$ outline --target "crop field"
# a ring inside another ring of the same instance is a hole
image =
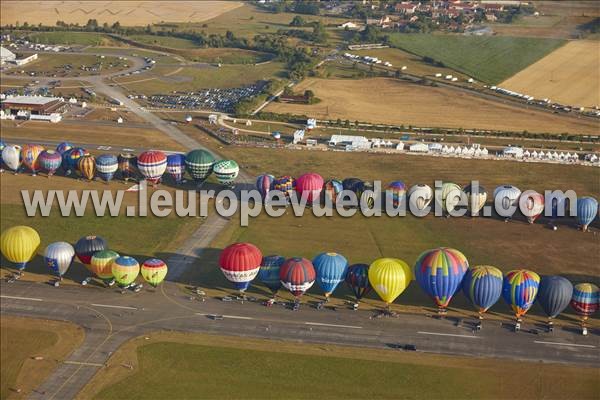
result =
[[[529,109],[480,98],[462,92],[440,87],[428,87],[387,78],[379,78],[355,80],[341,79],[321,79],[309,78],[297,85],[294,89],[298,93],[310,88],[321,101],[314,105],[287,104],[275,102],[266,107],[266,111],[307,115],[321,119],[346,119],[408,126],[412,125],[424,127],[449,127],[469,129],[474,128],[499,130],[559,133],[569,132],[575,134],[598,134],[598,124],[594,121],[572,117],[562,117],[534,109]]]
[[[253,339],[168,332],[155,332],[148,340],[137,338],[123,345],[110,359],[110,366],[101,370],[83,390],[80,397],[101,399],[190,398],[192,393],[209,393],[216,398],[282,398],[291,396],[300,399],[323,397],[334,399],[361,398],[397,398],[400,392],[404,398],[509,398],[517,385],[524,398],[566,397],[575,396],[582,399],[593,398],[598,388],[597,369],[489,359],[471,359],[428,354],[412,354],[389,350],[371,349],[367,350],[330,345],[315,345]],[[122,362],[134,365],[134,369],[130,372],[119,366]],[[357,385],[357,379],[366,384]]]
[[[54,32],[32,32],[26,35],[32,43],[36,43],[56,45],[71,45],[94,46],[114,46],[120,43],[105,35],[100,33],[86,32],[67,32],[58,31]],[[2,24],[4,24],[4,16],[2,19]]]
[[[52,373],[59,363],[69,355],[71,351],[80,345],[84,338],[84,330],[72,323],[15,317],[3,315],[0,320],[0,336],[1,340],[0,351],[2,368],[0,370],[0,399],[8,399],[24,398],[27,396]],[[33,360],[34,356],[42,356],[43,360]]]
[[[600,42],[588,40],[572,41],[543,58],[500,84],[503,87],[522,93],[527,93],[537,98],[547,98],[565,104],[589,107],[600,105],[600,78],[599,74],[592,72],[600,70],[600,54],[598,50]]]
[[[396,33],[389,36],[392,45],[420,56],[428,56],[442,63],[446,66],[461,72],[478,80],[492,84],[499,83],[530,65],[564,44],[565,40],[534,38],[495,36],[470,36],[448,35],[414,34],[400,34]]]
[[[240,7],[243,3],[235,1],[180,1],[167,3],[158,1],[130,1],[117,3],[109,1],[26,1],[7,0],[2,2],[1,11],[2,16],[1,25],[21,23],[53,25],[59,20],[68,23],[78,23],[83,25],[90,19],[96,19],[100,24],[107,23],[112,24],[118,21],[122,26],[144,26],[155,23],[168,22],[202,21],[214,18],[225,12]]]
[[[33,73],[37,76],[78,77],[93,74],[103,74],[120,71],[126,69],[127,60],[120,60],[116,57],[106,56],[103,58],[93,55],[88,55],[60,53],[54,54],[39,54],[38,59],[21,67],[7,71],[9,75],[19,73],[23,71],[28,74]],[[82,68],[91,68],[93,65],[97,71],[87,71]]]

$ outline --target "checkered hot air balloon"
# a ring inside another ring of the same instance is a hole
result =
[[[295,189],[296,183],[295,179],[290,176],[282,176],[275,179],[273,183],[273,189],[282,192],[286,198],[290,198]]]
[[[167,156],[161,151],[152,150],[150,151],[146,151],[139,155],[137,162],[137,167],[141,174],[145,179],[153,184],[159,183],[163,174],[165,173],[167,166]]]
[[[185,157],[186,169],[192,178],[199,183],[204,182],[213,171],[213,167],[215,160],[211,153],[202,149],[198,149],[189,152]]]
[[[216,177],[220,184],[228,186],[233,184],[239,173],[239,167],[237,163],[233,160],[222,160],[217,162],[213,166],[213,171]]]

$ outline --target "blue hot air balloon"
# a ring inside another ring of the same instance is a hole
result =
[[[57,144],[56,150],[59,154],[63,155],[65,152],[74,148],[74,145],[68,142],[63,142],[58,145]]]
[[[560,276],[543,276],[541,279],[536,300],[540,305],[548,316],[550,320],[559,315],[569,304],[571,300],[573,292],[573,284],[567,279]]]
[[[479,313],[479,319],[483,318],[482,314],[497,302],[501,295],[503,282],[502,272],[498,268],[491,266],[475,266],[468,269],[464,277],[462,286],[464,294],[477,309]]]
[[[589,224],[593,222],[596,217],[598,213],[598,202],[595,198],[591,197],[582,197],[577,200],[577,219],[578,223],[582,226],[582,231],[587,231]]]
[[[118,160],[116,156],[111,154],[103,154],[98,156],[95,160],[96,167],[96,171],[99,177],[106,182],[110,181],[113,177],[118,168]]]
[[[167,156],[167,171],[172,178],[175,183],[181,183],[185,172],[185,155],[177,153],[175,154],[171,154]]]
[[[280,271],[281,267],[285,261],[285,257],[278,255],[271,255],[263,257],[258,274],[258,279],[274,293],[275,293],[281,288]]]
[[[327,300],[335,289],[345,278],[348,266],[348,263],[345,257],[337,253],[329,252],[318,254],[312,262],[316,272],[316,281],[324,292]]]
[[[358,301],[371,290],[371,286],[369,282],[368,275],[369,265],[365,264],[354,264],[349,266],[346,274],[345,280],[348,285]]]

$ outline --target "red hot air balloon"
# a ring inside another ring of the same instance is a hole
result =
[[[225,248],[221,253],[219,259],[219,265],[221,270],[227,279],[242,293],[249,287],[250,283],[257,275],[259,271],[262,258],[262,253],[257,247],[249,243],[235,243]]]
[[[319,175],[315,173],[308,173],[302,175],[296,179],[296,191],[300,197],[306,197],[307,201],[307,204],[311,204],[315,201],[319,201],[320,194],[323,188],[324,182],[323,178]]]
[[[295,257],[287,260],[282,266],[280,270],[280,279],[283,286],[287,289],[297,298],[298,298],[312,286],[316,279],[316,273],[312,262],[304,258]]]
[[[167,167],[167,156],[162,152],[153,150],[144,152],[138,157],[137,164],[138,169],[145,179],[155,185],[160,181],[162,176],[165,172]]]

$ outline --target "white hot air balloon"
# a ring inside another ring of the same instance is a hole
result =
[[[518,200],[522,192],[517,187],[510,185],[503,185],[496,188],[493,195],[494,199],[495,205],[496,210],[500,216],[510,219],[518,207]]]
[[[422,211],[429,205],[433,198],[433,191],[429,185],[423,184],[418,184],[411,187],[408,193],[409,204],[413,203],[417,210]]]
[[[519,205],[523,213],[526,217],[529,223],[533,224],[538,217],[543,213],[545,205],[545,199],[543,195],[535,191],[531,190],[527,190],[521,194],[519,201]]]
[[[20,154],[21,154],[21,147],[17,145],[6,145],[2,151],[2,160],[8,168],[17,173],[18,169],[22,162]]]
[[[61,279],[64,274],[66,273],[73,261],[75,254],[73,246],[66,242],[56,242],[47,246],[44,253],[45,262],[49,269]]]

